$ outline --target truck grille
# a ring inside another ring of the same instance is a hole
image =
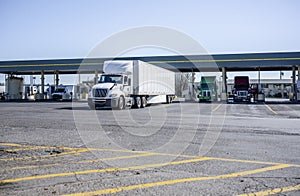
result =
[[[93,92],[93,96],[96,97],[106,97],[107,93],[108,93],[108,89],[94,89]]]
[[[238,96],[241,97],[247,97],[248,93],[247,91],[238,91]]]

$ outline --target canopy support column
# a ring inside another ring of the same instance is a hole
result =
[[[297,92],[296,77],[296,68],[294,65],[292,68],[292,96],[293,94],[292,99],[292,101],[296,101],[297,99]]]
[[[227,72],[225,67],[222,67],[222,90],[221,99],[222,101],[226,101],[227,99]]]
[[[41,73],[41,93],[44,94],[45,88],[45,81],[44,70],[42,70]]]
[[[55,71],[55,86],[58,87],[59,85],[59,71]]]

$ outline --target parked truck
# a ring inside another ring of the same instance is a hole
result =
[[[122,110],[126,107],[137,108],[141,108],[145,107],[149,104],[156,103],[171,103],[175,95],[175,73],[166,69],[138,60],[128,60],[124,61],[114,60],[112,61],[105,61],[103,67],[103,73],[99,79],[98,84],[94,85],[89,93],[88,102],[90,109],[95,109],[99,107],[108,107]]]
[[[59,86],[54,88],[54,92],[50,95],[52,95],[52,99],[55,100],[72,100],[72,94],[73,96],[72,88],[69,84],[69,86],[65,86],[61,85]],[[49,90],[53,89],[51,88],[51,86]]]
[[[234,79],[234,86],[233,90],[234,102],[238,102],[243,101],[250,102],[251,100],[251,90],[249,81],[249,77],[247,76],[236,76]]]
[[[202,76],[201,78],[199,92],[198,96],[199,100],[199,102],[206,101],[217,101],[217,87],[216,76]]]

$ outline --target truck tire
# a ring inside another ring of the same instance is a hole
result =
[[[141,97],[141,108],[145,108],[147,105],[147,101],[146,97],[142,96],[144,97]]]
[[[169,97],[170,96],[166,95],[166,104],[169,104]]]
[[[172,103],[172,96],[167,95],[166,98],[167,103],[166,101],[167,105],[168,104]]]
[[[94,104],[89,104],[89,108],[92,110],[96,110],[96,108]]]
[[[121,110],[125,109],[125,100],[123,96],[122,96],[119,98],[118,105],[117,109]]]
[[[135,106],[136,108],[140,108],[141,106],[141,98],[139,97],[135,97]]]

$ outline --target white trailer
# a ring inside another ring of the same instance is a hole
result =
[[[124,109],[126,106],[129,107],[141,108],[145,107],[149,104],[156,103],[171,103],[174,98],[175,92],[175,73],[166,69],[138,60],[127,60],[125,61],[105,61],[103,68],[104,73],[100,77],[98,84],[94,85],[89,93],[88,104],[91,109],[95,109],[98,107],[108,107],[120,109]]]
[[[18,100],[22,99],[23,93],[24,93],[23,89],[23,85],[24,79],[22,77],[8,76],[10,77],[6,78],[5,85],[6,83],[5,90],[6,94],[7,92],[7,99],[10,100]]]

